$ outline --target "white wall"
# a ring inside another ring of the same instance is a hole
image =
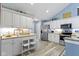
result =
[[[38,22],[36,25],[36,32],[38,40],[40,40],[41,30],[41,22]]]

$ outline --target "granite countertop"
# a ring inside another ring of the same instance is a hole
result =
[[[29,33],[31,34],[24,35],[20,35],[16,36],[8,37],[3,36],[1,39],[3,40],[16,38],[27,37],[34,36],[36,34],[32,33]]]
[[[68,40],[75,41],[79,41],[79,37],[66,37],[63,39]]]

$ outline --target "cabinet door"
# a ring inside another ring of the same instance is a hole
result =
[[[50,32],[48,35],[48,40],[51,41],[52,39]]]
[[[13,14],[13,27],[20,27],[20,15],[16,14]]]
[[[28,18],[27,16],[27,27],[33,29],[33,24],[34,26],[33,22],[33,19],[32,18]]]
[[[52,29],[59,29],[60,27],[60,21],[59,23],[57,19],[56,21],[51,21],[50,24],[51,22],[50,27]]]
[[[49,33],[48,38],[48,40],[56,43],[59,43],[59,35],[54,33]]]
[[[78,21],[79,17],[75,17],[70,19],[72,24],[72,28],[75,29],[79,29],[79,25],[78,27],[79,23],[79,19]]]
[[[59,35],[58,34],[54,34],[54,40],[53,41],[57,43],[59,43]]]
[[[16,55],[21,54],[22,50],[22,41],[21,40],[23,39],[19,38],[17,38],[13,40],[13,55]]]
[[[32,18],[31,18],[24,16],[21,15],[20,24],[21,28],[22,27],[33,29],[33,25],[34,26]]]
[[[5,40],[2,40],[1,43],[1,55],[4,56],[12,56],[13,55],[13,51],[12,53],[13,49],[12,51],[13,47],[13,43],[11,39],[7,40],[9,39]]]
[[[53,33],[49,33],[48,35],[48,39],[49,41],[53,41],[54,43],[54,34]]]
[[[2,27],[12,27],[12,13],[4,10],[2,10],[2,14],[1,23]]]
[[[28,24],[27,17],[20,15],[21,19],[20,20],[20,26],[26,28],[27,28],[27,22]]]

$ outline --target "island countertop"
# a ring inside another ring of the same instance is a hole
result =
[[[15,38],[19,38],[26,37],[35,36],[35,34],[33,33],[29,33],[31,34],[24,35],[20,35],[16,36],[16,35],[9,37],[4,37],[6,36],[1,37],[1,40],[11,39]]]
[[[79,41],[79,38],[77,37],[66,37],[63,39],[68,40],[75,41]]]

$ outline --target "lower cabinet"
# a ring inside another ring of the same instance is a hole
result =
[[[56,43],[59,43],[59,35],[58,34],[50,33],[48,35],[48,40]]]
[[[54,41],[54,34],[53,33],[49,33],[48,36],[48,40],[50,41]]]
[[[1,42],[1,56],[13,56],[17,55],[22,54],[23,51],[24,53],[23,48],[23,41],[26,40],[28,41],[27,44],[32,44],[31,45],[31,47],[34,43],[35,45],[35,36],[31,37],[23,37],[10,39],[3,39]],[[28,45],[28,50],[30,46]],[[33,40],[32,41],[32,39],[33,39]],[[33,48],[32,47],[32,49],[33,49]]]
[[[22,39],[20,38],[16,38],[18,39],[14,39],[13,41],[13,45],[12,49],[13,47],[13,51],[12,55],[16,55],[21,54],[22,50]]]
[[[54,42],[59,43],[60,38],[59,35],[60,34],[54,34]]]
[[[4,39],[6,40],[2,40],[1,43],[1,55],[4,56],[9,56],[13,55],[13,40],[11,39]]]
[[[1,55],[4,56],[11,56],[21,54],[22,48],[22,39],[20,38],[16,38],[12,39],[6,39],[1,41]]]
[[[36,37],[34,36],[30,36],[32,37],[26,37],[23,39],[22,40],[22,49],[23,47],[22,53],[24,53],[24,52],[32,50],[36,48]]]

